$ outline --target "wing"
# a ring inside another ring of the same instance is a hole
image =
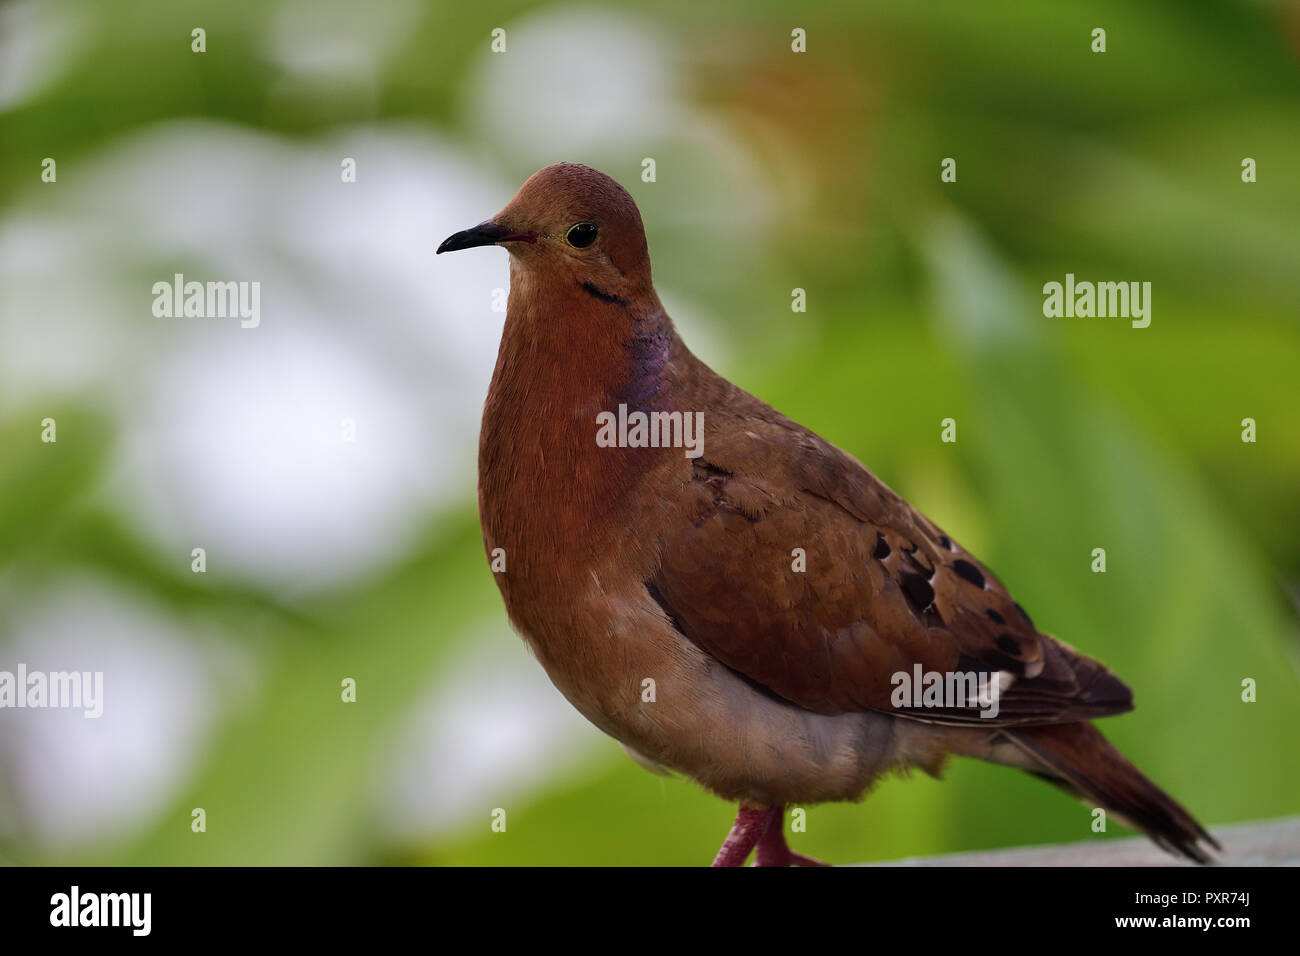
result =
[[[1103,666],[1039,631],[995,576],[852,457],[746,395],[762,411],[712,416],[702,456],[694,461],[687,514],[665,537],[662,563],[647,587],[678,628],[720,661],[778,695],[808,709],[827,714],[870,709],[922,720],[983,726],[1074,721],[1132,709],[1130,690]],[[921,673],[997,673],[1002,686],[997,717],[981,717],[978,709],[894,706],[895,674],[915,675]],[[799,571],[799,548],[806,568]]]

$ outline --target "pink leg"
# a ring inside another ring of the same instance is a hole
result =
[[[741,807],[730,832],[719,851],[712,865],[716,867],[739,867],[743,865],[754,847],[769,829],[775,820],[779,826],[781,808],[762,810]]]
[[[783,830],[783,808],[779,807],[774,810],[775,818],[759,840],[757,846],[755,865],[759,867],[821,867],[829,864],[792,852],[787,846]]]

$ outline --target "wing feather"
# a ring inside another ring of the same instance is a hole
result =
[[[651,593],[685,635],[734,670],[798,705],[822,713],[874,710],[925,721],[984,725],[1068,722],[1130,710],[1132,693],[1107,668],[1038,630],[994,574],[849,455],[753,399],[762,411],[715,423],[707,436],[705,455],[694,462],[686,519],[667,534]],[[923,672],[996,674],[1005,683],[996,717],[981,717],[978,708],[893,706],[894,674],[913,674],[917,664]],[[798,570],[798,548],[803,550],[805,570]]]

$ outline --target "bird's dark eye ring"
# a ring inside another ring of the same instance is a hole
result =
[[[593,223],[584,221],[573,225],[568,231],[565,237],[568,244],[576,248],[585,248],[589,246],[595,241],[597,234],[597,226]]]

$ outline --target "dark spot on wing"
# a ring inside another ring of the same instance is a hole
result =
[[[924,576],[913,572],[905,572],[900,575],[900,586],[909,601],[917,612],[922,611],[931,605],[934,599],[934,590]]]
[[[985,580],[982,574],[976,566],[969,562],[963,559],[957,559],[952,566],[953,570],[962,578],[980,588],[985,587]]]
[[[890,556],[891,550],[882,533],[878,532],[874,553],[874,557],[880,561]]]

